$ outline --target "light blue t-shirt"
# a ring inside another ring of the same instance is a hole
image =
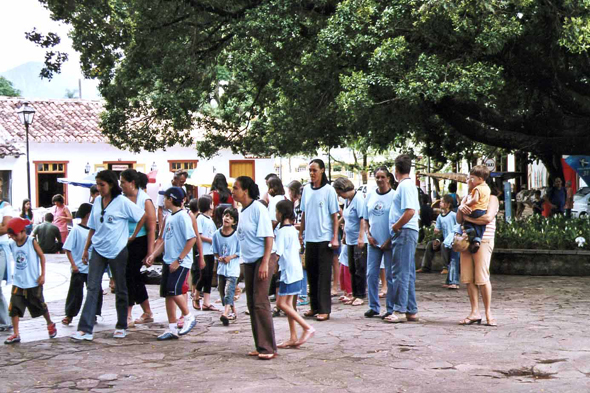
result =
[[[231,259],[229,263],[218,262],[217,274],[229,277],[239,277],[240,273],[239,254],[240,256],[240,246],[236,231],[235,230],[229,235],[224,235],[220,229],[214,233],[212,247],[213,253],[218,255],[219,257],[223,257],[233,255],[237,255],[238,257]]]
[[[63,246],[63,249],[70,251],[75,264],[78,268],[80,274],[81,273],[88,274],[88,264],[84,264],[82,261],[82,257],[84,249],[88,236],[89,232],[89,228],[80,224],[75,225],[69,234]],[[89,250],[89,257],[90,259],[92,248],[92,244]]]
[[[384,194],[380,194],[378,189],[376,189],[367,194],[366,202],[364,207],[363,218],[369,222],[371,235],[380,246],[390,238],[389,231],[389,214],[395,192],[392,188]]]
[[[163,259],[164,263],[169,265],[176,261],[182,252],[186,245],[187,241],[196,237],[193,227],[191,218],[186,210],[182,209],[174,213],[170,213],[166,218],[166,222],[163,236],[165,251]],[[193,261],[193,254],[191,249],[183,259],[180,266],[186,268],[191,268]]]
[[[34,248],[33,244],[36,240],[32,236],[28,236],[25,242],[22,246],[18,246],[15,241],[10,240],[10,248],[14,258],[15,262],[13,285],[19,288],[24,289],[33,288],[39,285],[37,281],[41,273],[39,257]]]
[[[136,201],[136,205],[140,208],[145,212],[145,204],[147,200],[151,200],[151,197],[144,191],[140,189],[138,193]],[[129,236],[130,238],[133,234],[137,226],[137,222],[130,221],[128,225],[129,225]],[[136,237],[138,238],[147,235],[147,229],[145,223],[139,231]]]
[[[308,184],[304,187],[301,199],[301,209],[305,214],[305,242],[318,242],[331,241],[334,235],[333,222],[332,215],[339,212],[337,192],[331,186],[327,184],[317,189],[312,188],[312,184]]]
[[[435,228],[441,231],[444,239],[449,235],[449,233],[453,233],[454,226],[457,224],[456,217],[456,212],[451,211],[445,215],[439,214],[436,221]]]
[[[217,228],[212,218],[203,214],[199,214],[197,217],[197,225],[199,230],[199,234],[208,238],[212,238],[214,234],[217,230]],[[212,243],[207,243],[209,242],[202,241],[203,255],[213,255],[214,253],[212,247]]]
[[[114,259],[127,245],[129,237],[129,221],[139,222],[145,212],[123,195],[119,195],[110,202],[104,209],[104,214],[102,214],[102,197],[98,196],[93,205],[88,223],[88,227],[95,230],[92,240],[92,244],[96,252],[103,257],[109,259]],[[100,221],[102,216],[103,222]]]
[[[346,201],[343,213],[344,219],[345,221],[344,230],[346,237],[346,245],[357,245],[360,229],[360,224],[363,217],[365,200],[362,193],[356,192],[351,202]],[[366,236],[364,236],[366,244]]]
[[[240,214],[237,232],[238,239],[240,243],[241,256],[244,263],[254,263],[264,255],[265,239],[268,237],[273,238],[272,224],[266,207],[261,203],[254,200],[251,204],[243,208]]]
[[[420,210],[418,193],[416,187],[411,179],[408,178],[401,181],[398,186],[394,197],[392,206],[389,215],[389,232],[392,237],[395,234],[392,229],[392,226],[397,222],[407,209],[414,209],[414,214],[412,217],[402,228],[407,229],[419,230],[419,210]]]
[[[280,281],[289,284],[294,283],[303,279],[303,270],[299,252],[300,248],[299,237],[299,232],[291,225],[285,225],[278,229],[276,233],[276,249],[275,253],[280,257],[278,262],[280,269]]]

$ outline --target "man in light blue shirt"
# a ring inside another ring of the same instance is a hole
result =
[[[393,251],[393,284],[392,291],[388,291],[387,295],[394,303],[394,312],[405,313],[407,322],[417,321],[417,304],[415,294],[415,252],[418,236],[419,199],[417,190],[410,177],[412,161],[408,155],[399,155],[395,161],[395,175],[399,183],[389,214],[389,222],[392,239]],[[384,318],[385,321],[394,323],[402,321],[394,313]]]

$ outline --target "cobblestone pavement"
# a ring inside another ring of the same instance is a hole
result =
[[[156,287],[150,286],[150,292],[156,323],[131,329],[126,340],[111,339],[115,319],[113,294],[105,298],[105,318],[98,325],[93,342],[76,343],[65,337],[74,332],[77,318],[71,327],[59,327],[59,338],[48,340],[43,319],[22,320],[23,343],[10,346],[0,346],[0,392],[87,390],[99,392],[197,390],[201,392],[258,392],[262,389],[284,393],[313,391],[338,392],[346,391],[423,392],[455,391],[566,392],[590,391],[590,331],[588,327],[590,282],[589,278],[504,276],[493,276],[495,316],[500,327],[474,326],[458,326],[457,322],[468,314],[469,305],[465,290],[454,291],[441,288],[443,281],[439,273],[419,274],[416,287],[421,320],[417,323],[386,324],[377,318],[367,319],[362,316],[367,306],[354,307],[338,304],[335,297],[330,321],[313,323],[318,333],[304,346],[297,350],[280,350],[279,357],[271,361],[263,361],[245,356],[253,347],[249,318],[245,313],[245,296],[238,301],[239,321],[225,328],[218,320],[220,313],[197,312],[198,326],[188,335],[174,342],[156,342],[155,337],[165,329],[166,319],[162,299],[157,298]],[[288,330],[286,317],[274,318],[277,342],[287,338]],[[49,308],[56,322],[62,319],[64,300],[49,301]]]

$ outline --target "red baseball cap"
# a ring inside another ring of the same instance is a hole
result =
[[[7,225],[8,229],[13,231],[16,235],[24,230],[25,230],[26,226],[30,225],[31,223],[28,219],[24,219],[20,217],[15,217],[10,220],[9,221]]]

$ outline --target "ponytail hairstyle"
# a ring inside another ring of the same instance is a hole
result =
[[[284,195],[285,191],[281,180],[277,177],[271,177],[268,181],[268,188],[269,194],[273,196],[273,197],[277,195]]]
[[[140,181],[139,173],[134,169],[130,168],[128,168],[121,173],[120,176],[128,182],[133,183],[136,189],[140,189],[139,185]]]
[[[145,173],[141,172],[138,172],[139,182],[138,184],[137,182],[137,187],[145,191],[147,187],[149,181],[148,177]]]
[[[286,218],[287,219],[293,222],[295,221],[295,215],[292,202],[288,200],[282,200],[277,203],[276,208],[278,214],[280,214],[280,223],[282,228],[283,222]]]
[[[317,159],[313,159],[309,162],[309,166],[310,165],[314,163],[318,164],[319,168],[324,170],[323,174],[322,172],[322,177],[320,187],[321,187],[329,183],[328,180],[327,176],[325,172],[325,165],[322,159],[316,158]]]
[[[111,198],[113,199],[117,197],[122,194],[122,189],[120,188],[117,176],[112,170],[104,170],[99,172],[96,176],[96,180],[101,180],[112,186],[111,189]]]
[[[256,200],[260,197],[260,192],[258,186],[254,181],[253,179],[247,176],[241,176],[235,179],[237,183],[238,181],[242,189],[247,190],[248,194],[248,195],[251,199]]]
[[[390,173],[387,167],[385,166],[379,166],[374,170],[373,174],[376,175],[377,172],[381,171],[385,172],[387,178],[388,177],[389,179]]]
[[[355,188],[353,183],[347,178],[343,177],[339,177],[334,181],[332,185],[333,187],[337,192],[344,193],[351,191],[354,191]]]

